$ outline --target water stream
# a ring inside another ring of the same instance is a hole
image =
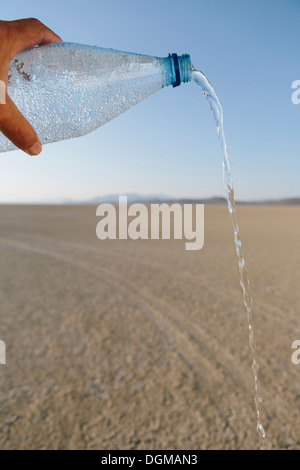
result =
[[[255,338],[252,309],[252,301],[244,256],[242,251],[242,247],[237,218],[234,193],[234,189],[231,174],[227,147],[224,130],[223,121],[223,110],[218,98],[213,88],[203,73],[194,67],[193,68],[192,79],[201,87],[213,114],[222,148],[223,158],[223,177],[226,193],[228,208],[234,231],[234,240],[236,252],[238,257],[238,261],[240,276],[240,282],[243,293],[243,299],[246,311],[249,333],[249,341],[252,363],[252,369],[254,378],[255,392],[254,398],[257,422],[257,430],[260,442],[260,449],[263,449],[265,437],[265,431],[261,422],[262,400],[260,388],[259,373],[258,375],[259,368],[257,360]]]

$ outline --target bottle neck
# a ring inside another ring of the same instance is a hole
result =
[[[172,74],[171,83],[173,87],[178,87],[181,83],[185,83],[191,81],[192,77],[192,67],[190,55],[186,54],[179,56],[175,53],[169,55],[170,64],[171,70],[171,76]]]

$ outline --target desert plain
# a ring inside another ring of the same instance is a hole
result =
[[[240,285],[231,222],[225,205],[205,206],[205,243],[201,251],[185,251],[183,240],[99,240],[96,236],[96,205],[1,205],[0,210],[0,289],[1,293],[0,338],[6,344],[6,365],[0,365],[0,449],[257,449],[259,445],[254,404],[254,386],[248,340],[248,329]],[[300,337],[300,206],[239,205],[237,209],[243,246],[253,298],[253,311],[262,396],[264,401],[262,419],[266,432],[265,449],[300,449],[300,366],[292,363],[292,343]]]

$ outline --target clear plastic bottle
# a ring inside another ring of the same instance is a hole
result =
[[[169,85],[177,86],[192,79],[192,68],[190,56],[173,54],[165,58],[160,58],[108,49],[70,43],[59,42],[54,44],[40,46],[21,52],[11,62],[8,80],[8,94],[36,130],[43,144],[72,138],[89,133],[162,88]],[[4,135],[0,134],[0,152],[17,149]]]

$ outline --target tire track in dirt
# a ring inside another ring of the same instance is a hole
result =
[[[57,260],[66,262],[78,267],[88,273],[103,279],[99,274],[104,272],[109,278],[114,280],[119,293],[121,289],[128,297],[128,293],[136,299],[142,300],[139,306],[145,317],[153,322],[160,333],[167,337],[169,342],[174,346],[177,355],[186,365],[193,375],[197,389],[202,390],[204,394],[209,394],[212,402],[209,406],[218,411],[218,403],[224,400],[224,393],[219,393],[219,387],[221,383],[225,383],[226,378],[230,377],[235,386],[243,384],[244,391],[248,388],[245,382],[244,374],[239,372],[232,375],[232,368],[229,363],[224,368],[224,361],[213,361],[213,359],[216,349],[221,353],[220,356],[224,359],[224,352],[212,338],[206,338],[205,335],[198,326],[190,325],[187,320],[183,321],[171,314],[165,312],[170,310],[169,306],[162,300],[155,298],[155,302],[144,291],[141,297],[141,291],[136,289],[122,278],[105,268],[97,266],[92,269],[84,264],[65,255],[58,254],[56,245],[55,253],[38,247],[14,241],[1,239],[1,241],[13,246],[57,259]],[[199,371],[205,379],[199,382]],[[227,395],[234,395],[236,393],[227,391]],[[228,421],[231,411],[229,410],[229,415],[225,418]],[[208,351],[210,351],[210,357],[207,358]],[[232,359],[225,358],[225,362]],[[177,314],[182,314],[179,310]]]
[[[198,387],[207,391],[211,395],[218,385],[230,377],[232,384],[242,386],[241,393],[249,389],[249,377],[246,381],[244,367],[237,358],[222,349],[207,330],[191,322],[188,318],[182,319],[182,311],[170,308],[166,301],[155,296],[147,294],[145,289],[137,289],[118,274],[105,267],[96,265],[96,257],[92,258],[95,264],[92,268],[86,260],[79,262],[80,256],[85,256],[84,251],[96,252],[103,264],[103,257],[110,259],[114,257],[118,262],[122,261],[123,263],[132,262],[132,258],[122,257],[109,250],[102,252],[83,245],[73,244],[66,242],[49,239],[54,246],[47,249],[30,244],[1,238],[0,241],[9,245],[41,254],[69,263],[83,270],[109,284],[111,284],[99,274],[103,273],[113,280],[118,290],[124,292],[126,298],[130,294],[135,299],[142,300],[141,309],[147,319],[151,319],[160,333],[169,338],[170,343],[174,345],[177,355],[186,365],[193,375]],[[205,377],[205,382],[199,383],[199,368]],[[170,272],[163,267],[164,271],[182,281],[176,272]],[[216,397],[210,406],[217,408],[220,397]],[[272,397],[275,402],[279,401],[274,390]],[[62,246],[64,252],[58,251],[58,243]],[[212,357],[220,357],[220,361],[212,361]],[[196,284],[194,276],[189,280]],[[45,243],[44,237],[40,237],[43,243]],[[143,260],[142,264],[150,265]],[[235,364],[234,371],[231,364]],[[139,260],[134,260],[137,265]]]

